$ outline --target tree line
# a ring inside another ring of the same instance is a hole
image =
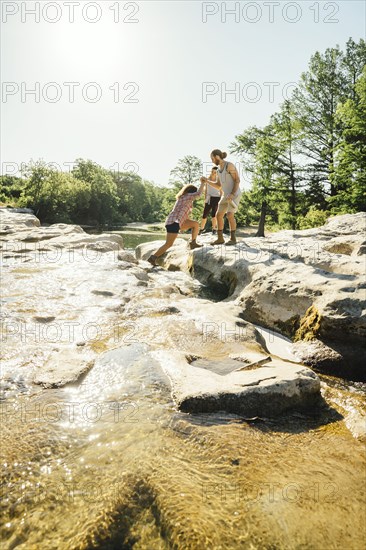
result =
[[[22,169],[22,177],[1,176],[2,187],[0,197],[0,201],[14,206],[31,208],[42,223],[72,223],[97,226],[112,227],[135,221],[154,222],[162,220],[169,207],[167,203],[172,189],[164,188],[142,179],[137,173],[113,171],[104,168],[91,160],[77,159],[72,170],[68,173],[58,170],[42,160],[24,165]]]
[[[251,174],[252,184],[250,192],[245,194],[244,208],[248,221],[259,215],[259,234],[263,233],[266,215],[270,223],[294,229],[321,225],[329,215],[365,210],[366,200],[366,44],[363,38],[357,43],[350,37],[343,52],[338,46],[326,50],[323,54],[316,52],[311,58],[307,71],[302,74],[299,82],[291,97],[284,102],[264,127],[251,126],[237,136],[229,149],[239,156],[245,169]]]
[[[311,57],[308,68],[301,76],[297,87],[289,98],[283,102],[264,127],[251,126],[235,137],[228,150],[240,159],[242,168],[251,179],[250,189],[244,191],[237,216],[238,226],[258,224],[258,236],[264,235],[264,227],[301,229],[321,225],[329,215],[366,211],[366,42],[362,39],[357,43],[350,37],[343,52],[339,46],[327,49],[324,53],[317,52]],[[107,170],[91,160],[77,159],[71,172],[62,172],[41,160],[24,165],[20,178],[8,175],[1,176],[0,203],[32,208],[42,223],[72,223],[110,227],[136,221],[151,223],[163,221],[174,203],[176,191],[185,183],[197,183],[202,173],[202,162],[196,156],[187,155],[171,170],[170,186],[160,186],[142,178],[136,173]],[[194,208],[193,214],[200,218],[204,203],[202,198]]]

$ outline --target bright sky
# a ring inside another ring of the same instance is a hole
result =
[[[310,57],[317,50],[322,51],[337,44],[343,48],[350,35],[357,41],[366,36],[365,2],[361,0],[325,1],[204,2],[198,1],[154,1],[132,2],[104,1],[52,1],[30,2],[1,0],[2,39],[1,160],[2,172],[11,173],[19,163],[40,159],[58,164],[65,171],[76,158],[89,158],[107,168],[135,170],[144,178],[166,186],[171,170],[182,156],[192,154],[209,163],[209,152],[216,147],[226,151],[235,136],[250,125],[264,125],[306,68]],[[37,90],[38,97],[28,91]]]

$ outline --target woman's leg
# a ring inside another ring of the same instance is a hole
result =
[[[197,221],[188,219],[181,225],[181,229],[185,231],[189,229],[192,229],[192,233],[191,235],[192,241],[196,240],[199,230],[199,224]]]
[[[181,227],[181,229],[185,230],[192,229],[191,239],[190,246],[191,249],[199,248],[203,245],[196,244],[196,240],[199,230],[199,223],[196,221],[189,219],[185,221]]]
[[[217,230],[217,218],[218,202],[220,201],[215,201],[215,202],[212,206],[212,230],[215,231]]]
[[[166,238],[166,243],[159,248],[152,256],[159,257],[167,251],[174,243],[178,235],[178,233],[167,233]]]
[[[209,203],[205,203],[203,214],[202,213],[201,230],[203,230],[204,229],[206,224],[208,215],[211,209],[211,205]]]

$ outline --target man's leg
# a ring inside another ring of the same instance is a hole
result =
[[[217,239],[210,244],[215,245],[223,244],[226,242],[223,237],[224,219],[224,218],[226,211],[227,206],[223,205],[218,209],[216,217],[217,217],[217,225],[218,229],[217,233]]]
[[[230,240],[225,244],[229,246],[231,245],[235,245],[237,243],[236,238],[236,228],[237,226],[235,218],[235,213],[233,212],[227,212],[227,216],[229,224],[231,237],[230,236]]]
[[[224,226],[224,222],[225,210],[219,210],[217,213],[217,225],[218,231],[223,231]]]
[[[227,212],[227,216],[229,224],[230,230],[231,231],[236,231],[237,226],[235,218],[235,216],[234,212]]]

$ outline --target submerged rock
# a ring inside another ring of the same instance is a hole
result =
[[[68,354],[64,353],[53,354],[50,360],[45,363],[42,367],[36,369],[33,380],[34,384],[39,385],[45,388],[53,388],[65,386],[65,384],[74,383],[79,380],[81,376],[91,369],[94,365],[94,361],[88,361],[84,359],[79,359],[78,363],[75,363],[75,358],[72,354]]]
[[[311,370],[302,365],[276,360],[265,366],[261,366],[256,369],[233,371],[223,376],[194,366],[188,362],[183,354],[172,350],[166,351],[157,350],[151,353],[154,358],[159,361],[165,373],[172,382],[172,396],[179,409],[184,412],[197,413],[206,413],[222,411],[248,416],[275,416],[291,408],[302,408],[313,407],[321,403],[320,386],[320,381],[317,375]]]

